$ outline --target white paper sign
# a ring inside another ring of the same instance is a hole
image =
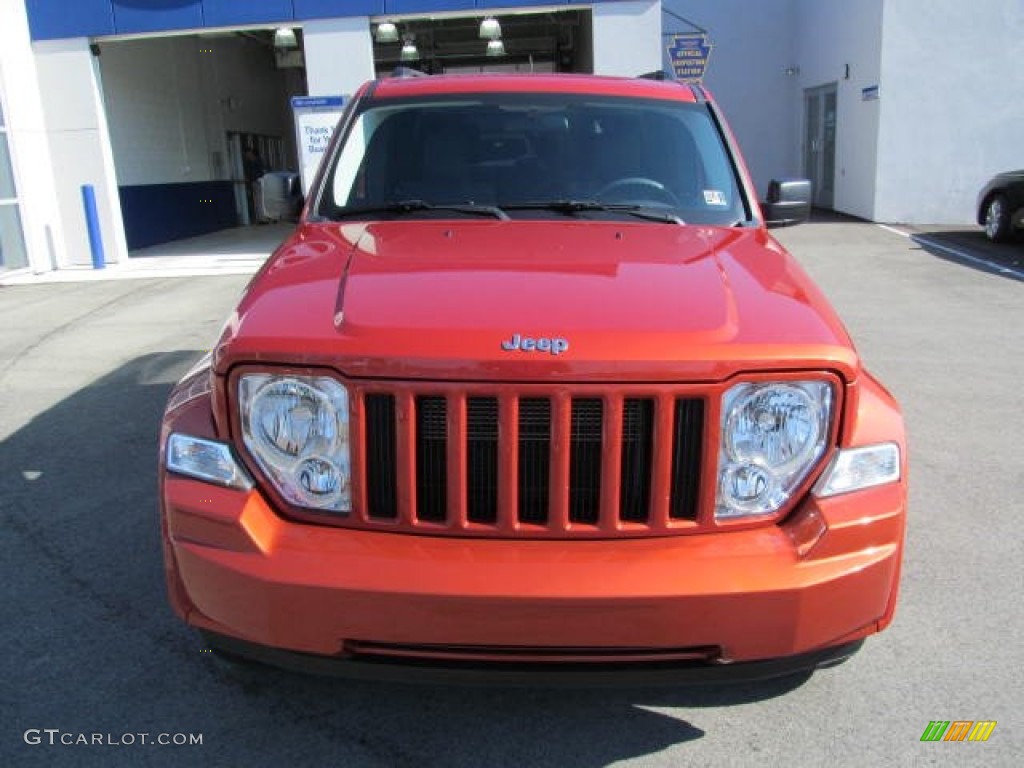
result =
[[[296,130],[296,141],[299,157],[303,195],[307,194],[341,115],[346,98],[342,96],[332,97],[294,97],[292,101]]]

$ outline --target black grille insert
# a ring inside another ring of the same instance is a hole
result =
[[[438,394],[437,390],[406,395],[379,393],[363,393],[360,413],[363,454],[359,478],[367,508],[358,510],[364,521],[376,524],[401,522],[412,529],[440,526],[457,535],[461,528],[454,511],[464,512],[466,524],[504,530],[506,535],[628,535],[641,529],[623,529],[623,523],[667,533],[665,515],[670,523],[699,522],[707,404],[704,397],[668,397],[639,393],[626,398],[590,391],[565,401],[566,414],[548,392],[529,397],[481,392]],[[515,414],[509,433],[502,432],[503,416]],[[518,501],[506,514],[504,501],[513,497]],[[607,441],[622,428],[618,447]],[[516,523],[545,529],[526,528],[514,533]],[[552,510],[566,511],[568,519],[560,519]],[[408,401],[410,424],[402,419]],[[503,476],[516,487],[502,487]],[[662,435],[658,425],[664,424],[670,433]],[[552,486],[556,476],[566,485]],[[407,498],[413,509],[403,508]]]
[[[604,409],[602,400],[598,398],[580,398],[572,400],[571,417],[569,483],[569,521],[575,523],[595,524],[599,519],[603,438],[603,419]]]
[[[395,397],[387,394],[368,394],[365,398],[365,441],[364,448],[366,460],[366,491],[369,518],[392,519],[397,518]]]
[[[620,499],[620,520],[632,522],[647,522],[649,515],[652,477],[654,402],[649,399],[626,399],[622,414],[622,441]]]
[[[524,398],[519,401],[519,454],[518,458],[519,522],[541,524],[547,522],[548,512],[550,464],[551,418],[551,402],[545,398]]]
[[[416,477],[417,519],[430,522],[445,522],[447,512],[447,400],[442,396],[421,396],[416,398]]]
[[[700,399],[678,399],[675,404],[673,431],[673,443],[671,477],[671,493],[670,518],[677,520],[696,520],[697,516],[703,442],[704,400]]]
[[[470,522],[492,524],[497,522],[498,510],[498,413],[498,399],[494,397],[468,397],[466,403],[467,429],[467,475],[466,479],[467,495],[467,517]]]

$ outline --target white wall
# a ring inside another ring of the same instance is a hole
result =
[[[889,0],[885,1],[880,96],[881,120],[876,218],[881,221],[923,223],[974,224],[975,197],[983,182],[997,171],[1024,168],[1024,2],[1020,0]]]
[[[661,16],[660,3],[656,0],[626,0],[622,2],[605,2],[595,4],[592,9],[593,72],[600,75],[623,76],[632,77],[661,68],[659,48]]]
[[[799,67],[798,85],[801,89],[797,109],[801,117],[792,134],[801,165],[803,156],[803,89],[834,83],[837,87],[837,117],[834,210],[869,219],[874,218],[876,171],[878,165],[879,101],[863,100],[862,89],[879,84],[884,98],[889,84],[880,82],[882,20],[883,0],[799,0],[796,28],[797,43],[795,61]]]
[[[106,105],[119,184],[126,186],[144,184],[193,182],[229,178],[226,150],[226,131],[238,131],[282,136],[290,144],[293,134],[284,72],[276,69],[271,48],[244,36],[205,38],[190,35],[102,43],[100,56]]]
[[[219,121],[223,125],[216,138],[223,142],[225,130],[281,136],[290,150],[288,156],[294,158],[294,127],[289,96],[305,94],[305,85],[296,69],[278,69],[270,48],[249,38],[235,37],[226,39],[198,40],[199,47],[212,49],[212,54],[201,55],[200,61],[207,64],[203,74],[203,85],[206,96],[208,125],[215,129]],[[215,114],[219,119],[210,119]],[[297,167],[293,158],[293,169]]]
[[[796,79],[785,72],[795,64],[796,0],[664,0],[663,7],[707,31],[712,48],[704,83],[721,107],[736,136],[759,193],[763,195],[771,178],[781,177],[801,174],[798,146],[792,138],[799,132],[800,93]],[[663,32],[670,33],[698,31],[667,13],[662,15]],[[666,48],[668,40],[662,39],[663,69],[670,72],[671,66]]]
[[[95,188],[102,239],[107,262],[121,261],[127,257],[118,193],[106,120],[102,106],[98,72],[86,38],[33,43],[39,91],[44,109],[48,142],[53,166],[56,200],[64,234],[65,248],[57,254],[59,265],[87,265],[92,262],[81,196],[81,185],[90,184]]]
[[[48,271],[55,262],[62,262],[65,250],[62,219],[54,201],[57,196],[42,100],[40,96],[35,60],[31,49],[24,2],[0,2],[0,28],[5,31],[3,43],[0,47],[0,90],[4,94],[7,136],[19,201],[19,210],[30,268],[36,272]]]
[[[211,179],[210,149],[205,127],[206,119],[201,84],[199,55],[193,38],[165,37],[101,44],[100,60],[106,106],[119,184],[123,186],[146,184],[204,181]]]
[[[375,75],[369,19],[365,17],[305,21],[302,27],[304,43],[308,90],[309,96],[351,96],[364,82],[374,79]]]

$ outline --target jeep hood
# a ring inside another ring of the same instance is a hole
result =
[[[832,369],[853,379],[858,365],[850,340],[826,301],[782,247],[763,230],[649,223],[579,221],[407,221],[304,224],[283,244],[254,279],[226,328],[214,360],[221,375],[234,364],[267,362],[306,366],[330,366],[353,377],[522,381],[553,380],[710,381],[751,369]]]

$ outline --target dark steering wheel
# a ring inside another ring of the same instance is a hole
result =
[[[625,195],[623,192],[633,188],[649,194],[653,190],[659,196],[659,200],[675,207],[679,207],[680,202],[676,195],[665,185],[653,179],[645,177],[626,177],[609,182],[597,192],[596,196],[600,201],[611,195],[612,199],[628,202],[632,196]]]

